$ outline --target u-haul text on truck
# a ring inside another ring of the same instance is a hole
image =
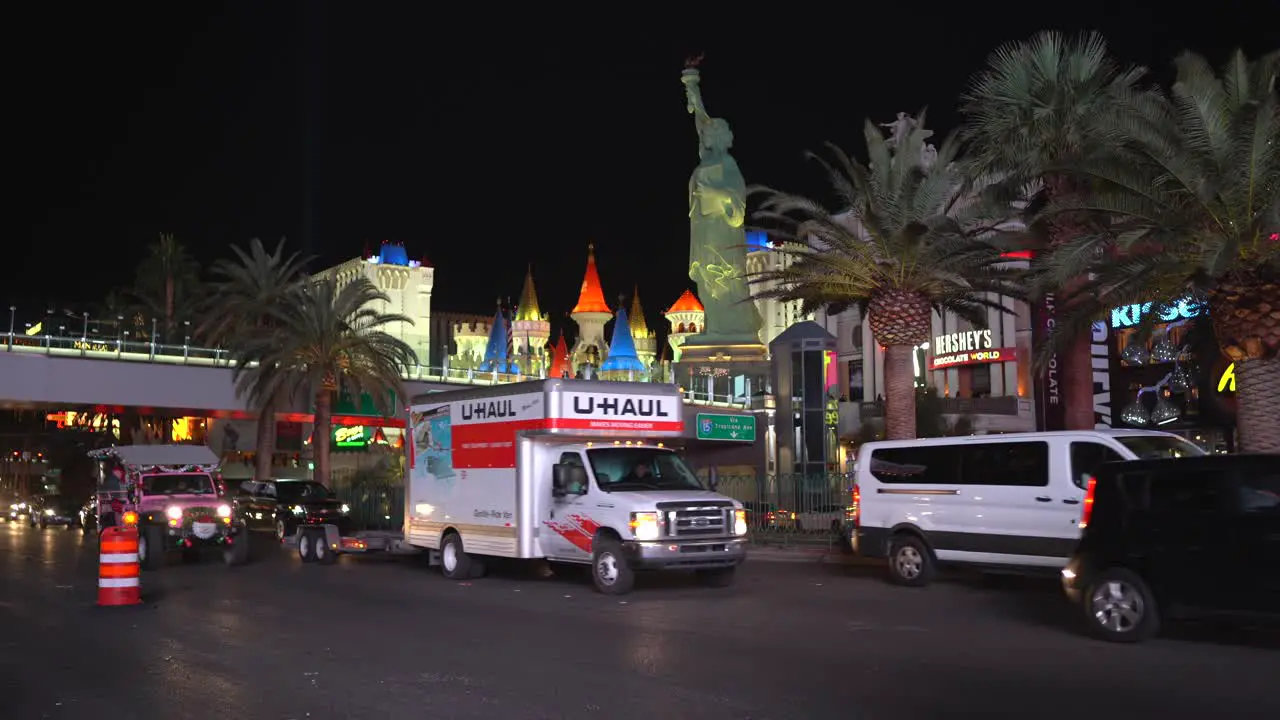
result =
[[[661,441],[682,436],[682,400],[676,387],[660,384],[583,381],[556,379],[423,395],[412,400],[409,421],[412,437],[404,532],[409,545],[434,551],[446,577],[464,578],[482,575],[484,557],[537,558],[592,565],[594,582],[602,592],[619,595],[631,589],[635,571],[650,569],[692,569],[708,584],[730,585],[736,568],[745,558],[746,518],[740,503],[705,489],[677,453]]]

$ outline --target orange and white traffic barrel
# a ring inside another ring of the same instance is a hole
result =
[[[139,535],[136,526],[114,526],[103,529],[100,540],[100,553],[98,606],[115,606],[136,605],[141,603],[140,586],[140,570],[138,553]]]

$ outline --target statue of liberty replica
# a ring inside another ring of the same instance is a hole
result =
[[[727,121],[709,116],[702,99],[698,58],[687,61],[681,78],[686,90],[688,112],[694,116],[698,136],[700,161],[689,180],[690,250],[689,276],[696,283],[699,297],[705,308],[705,326],[702,333],[687,340],[685,353],[697,346],[760,346],[761,319],[749,292],[745,276],[746,262],[745,232],[746,208],[746,184],[738,165],[729,152],[734,136]]]

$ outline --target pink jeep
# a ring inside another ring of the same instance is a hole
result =
[[[226,497],[219,481],[219,458],[208,448],[201,445],[136,445],[107,448],[91,452],[90,456],[98,461],[98,503],[101,525],[123,524],[123,517],[110,517],[113,500],[125,496],[124,511],[136,513],[139,533],[139,563],[144,570],[156,570],[163,566],[169,551],[180,552],[184,559],[195,560],[207,549],[219,550],[226,565],[240,565],[248,561],[248,534],[230,499]]]

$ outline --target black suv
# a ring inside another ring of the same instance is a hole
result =
[[[1280,455],[1266,455],[1229,455],[1108,463],[1088,485],[1082,515],[1083,533],[1074,556],[1062,571],[1064,590],[1084,611],[1087,630],[1096,637],[1119,642],[1137,642],[1154,634],[1173,608],[1214,612],[1272,613],[1280,610]]]
[[[350,533],[350,509],[320,483],[307,480],[272,480],[264,482],[248,481],[242,483],[236,500],[237,510],[248,527],[255,529],[272,529],[281,541],[292,537],[303,524],[333,524],[343,534]]]

